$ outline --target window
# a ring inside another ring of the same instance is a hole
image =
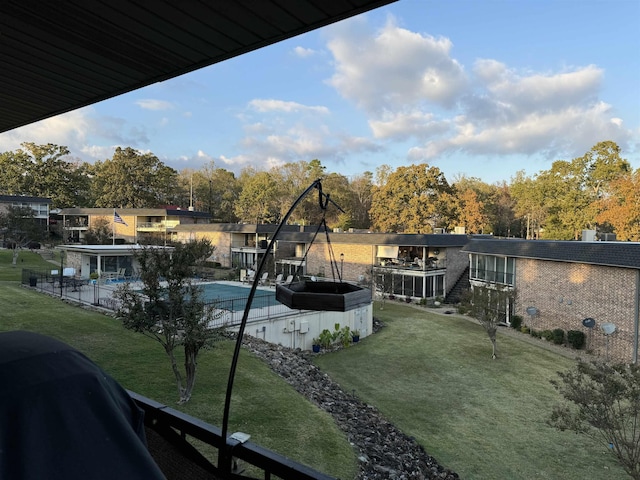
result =
[[[383,273],[377,273],[374,278],[377,290],[386,294],[391,294],[419,298],[433,298],[437,296],[444,296],[444,290],[445,286],[444,279],[444,274],[432,275],[428,276],[406,275],[396,273],[387,272]]]
[[[514,285],[515,261],[514,257],[506,257],[475,254],[471,254],[470,277],[472,279],[481,280],[486,282],[502,284],[512,286]]]

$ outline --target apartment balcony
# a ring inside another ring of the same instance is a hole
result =
[[[152,222],[138,222],[137,227],[137,232],[165,232],[169,229],[172,229],[180,224],[179,220],[166,220],[168,221]]]
[[[379,259],[374,265],[374,270],[398,270],[414,272],[431,272],[437,270],[446,270],[446,260],[432,257],[424,261],[421,259]]]
[[[77,218],[67,218],[64,223],[64,228],[68,230],[72,230],[83,231],[88,229],[89,225],[88,218],[82,217]]]

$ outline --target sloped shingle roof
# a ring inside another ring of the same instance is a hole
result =
[[[613,242],[553,241],[509,239],[473,239],[461,250],[472,253],[565,262],[612,266],[627,268],[640,268],[640,243],[632,242]]]

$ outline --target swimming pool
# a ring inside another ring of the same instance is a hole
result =
[[[251,288],[232,284],[216,282],[217,283],[207,283],[200,285],[202,291],[203,299],[208,303],[217,303],[217,307],[223,309],[235,312],[244,310]],[[282,304],[276,300],[274,291],[258,289],[255,293],[251,307],[253,309],[268,307]]]

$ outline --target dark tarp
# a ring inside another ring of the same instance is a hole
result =
[[[164,477],[146,449],[143,414],[123,388],[84,355],[64,343],[42,335],[20,331],[0,333],[0,479],[67,479],[109,479],[158,479]]]

